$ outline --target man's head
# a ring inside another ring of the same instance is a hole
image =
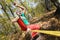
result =
[[[17,9],[16,12],[17,15],[21,15],[22,12],[21,9]]]

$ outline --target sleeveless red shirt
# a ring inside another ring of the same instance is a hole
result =
[[[17,21],[17,22],[23,31],[26,31],[27,30],[27,26],[25,25],[21,18],[20,17]]]

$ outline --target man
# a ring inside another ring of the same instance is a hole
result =
[[[38,30],[42,28],[46,29],[49,25],[50,27],[49,22],[41,22],[39,25],[39,23],[28,25],[25,24],[21,18],[22,17],[17,17],[13,19],[12,22],[17,22],[22,30],[28,32],[30,32],[32,30]],[[31,33],[32,40],[34,40],[39,36],[37,32],[31,32],[30,35]],[[16,13],[21,16],[18,12]]]
[[[30,24],[27,19],[25,15],[26,11],[24,7],[22,6],[20,6],[15,3],[14,4],[15,6],[19,8],[16,13],[22,20],[24,23],[24,24],[29,25]]]

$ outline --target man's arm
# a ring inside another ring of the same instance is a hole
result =
[[[17,17],[11,20],[12,22],[16,22],[19,18],[20,17]]]
[[[15,6],[21,8],[24,13],[26,13],[26,9],[22,6],[21,6],[16,3],[14,3]]]

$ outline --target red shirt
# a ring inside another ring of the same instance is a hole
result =
[[[17,21],[17,22],[23,31],[26,31],[27,30],[27,26],[25,25],[21,18],[20,17]]]

